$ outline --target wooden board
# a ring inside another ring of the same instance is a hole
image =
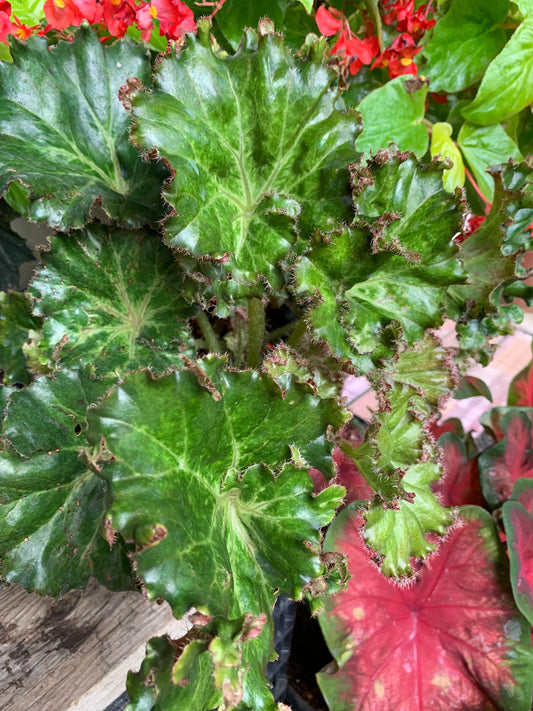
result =
[[[145,644],[149,638],[167,633],[177,639],[186,632],[186,624],[173,618],[169,604],[151,604],[137,592],[112,593],[92,581],[85,592],[73,591],[58,600],[27,593],[17,585],[0,587],[0,711],[102,711],[125,690],[127,670],[138,668],[144,656]]]

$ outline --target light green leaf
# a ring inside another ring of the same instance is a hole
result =
[[[438,21],[422,50],[428,62],[423,66],[422,71],[430,80],[431,91],[453,93],[464,89],[482,78],[491,61],[505,45],[506,36],[501,24],[506,20],[509,4],[507,0],[453,0],[447,14]]]
[[[492,203],[494,187],[493,178],[486,172],[487,167],[505,163],[511,158],[517,161],[522,160],[522,156],[516,144],[507,134],[500,124],[480,127],[466,121],[461,128],[457,139],[457,143],[468,163],[472,169],[477,182],[485,197]]]
[[[520,11],[524,16],[528,16],[533,15],[533,0],[514,0]]]
[[[166,371],[170,365],[180,363],[191,339],[185,319],[195,314],[195,309],[187,304],[181,294],[181,273],[170,249],[162,243],[160,235],[147,231],[141,233],[94,226],[75,236],[58,235],[51,239],[50,251],[42,253],[42,263],[29,288],[34,301],[34,313],[44,317],[43,338],[39,346],[42,354],[62,367],[74,367],[80,364],[91,365],[97,375],[148,367],[159,373]]]
[[[308,14],[312,13],[314,4],[313,0],[299,0],[302,4],[306,10]]]
[[[27,589],[48,595],[58,595],[74,588],[84,588],[91,576],[96,577],[111,589],[133,588],[130,566],[125,554],[124,544],[119,541],[111,546],[113,533],[109,542],[105,538],[104,519],[111,501],[107,484],[93,473],[87,463],[79,455],[79,450],[87,446],[85,413],[88,406],[104,394],[111,381],[93,381],[81,372],[60,371],[54,379],[42,378],[26,389],[11,393],[4,424],[5,434],[13,445],[0,454],[0,576],[7,581],[19,583]]]
[[[31,26],[40,24],[44,17],[44,13],[43,9],[45,0],[10,0],[11,8],[11,16],[15,16],[23,23]]]
[[[453,162],[453,166],[443,172],[443,183],[446,190],[451,193],[458,187],[464,186],[465,176],[464,166],[461,153],[452,139],[452,126],[448,123],[435,123],[432,129],[432,133],[430,151],[432,157],[440,156],[442,158],[448,158]]]
[[[400,150],[414,152],[418,157],[422,157],[428,148],[428,131],[421,122],[425,113],[425,101],[427,93],[427,85],[423,84],[420,89],[414,92],[408,92],[405,86],[405,75],[396,78],[368,94],[357,107],[363,117],[363,131],[356,141],[356,148],[360,151],[371,151],[376,154],[379,149],[387,147],[390,142],[396,144]]]
[[[176,213],[165,222],[165,239],[169,245],[188,252],[196,259],[196,272],[202,272],[206,255],[216,262],[217,273],[209,274],[211,292],[221,289],[220,280],[224,280],[234,292],[249,295],[261,275],[277,290],[285,285],[285,276],[277,265],[295,249],[298,239],[303,245],[315,229],[327,229],[350,216],[347,164],[355,157],[354,140],[359,131],[358,113],[352,111],[342,112],[335,110],[336,90],[329,88],[336,76],[322,64],[324,45],[320,39],[312,44],[305,59],[295,59],[284,46],[281,36],[273,34],[258,35],[247,29],[238,53],[222,60],[211,49],[207,26],[199,25],[198,39],[190,38],[188,47],[176,56],[165,57],[157,66],[154,91],[131,96],[135,121],[131,140],[145,150],[157,149],[176,174],[163,194]]]
[[[162,184],[168,172],[160,163],[143,161],[128,140],[130,118],[117,97],[120,88],[131,75],[149,86],[150,80],[150,61],[145,49],[125,41],[105,46],[91,30],[80,29],[72,43],[61,41],[51,50],[45,37],[32,36],[24,43],[13,43],[13,63],[0,63],[0,193],[4,192],[8,184],[17,178],[32,191],[29,215],[32,220],[45,221],[51,226],[66,230],[83,226],[90,218],[90,211],[95,201],[100,201],[104,210],[112,217],[131,227],[160,219],[164,213],[160,195]]]
[[[516,30],[502,51],[490,64],[484,76],[474,101],[461,110],[462,115],[469,121],[483,125],[488,125],[501,122],[520,111],[533,101],[533,82],[531,78],[533,71],[533,16],[525,19]]]

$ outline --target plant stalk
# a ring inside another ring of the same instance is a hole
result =
[[[251,368],[258,369],[261,362],[261,352],[263,344],[265,332],[265,313],[264,306],[260,298],[248,298],[248,343],[247,354],[248,364]]]
[[[222,348],[220,342],[211,324],[207,315],[204,311],[200,311],[197,316],[197,320],[207,345],[209,351],[213,353],[222,353]]]

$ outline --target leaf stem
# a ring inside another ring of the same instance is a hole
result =
[[[491,206],[490,201],[485,197],[470,171],[464,166],[465,173],[475,191],[481,199],[485,204],[487,206]]]
[[[211,324],[207,315],[204,311],[200,311],[197,316],[197,320],[207,345],[209,351],[213,353],[222,353],[222,348],[220,342]]]
[[[294,328],[293,332],[287,342],[289,346],[294,347],[298,344],[301,339],[305,334],[307,330],[307,324],[303,319],[298,322]]]
[[[247,357],[249,366],[255,369],[259,367],[261,360],[261,352],[263,344],[265,332],[265,313],[264,306],[261,299],[257,298],[248,298],[248,340]]]

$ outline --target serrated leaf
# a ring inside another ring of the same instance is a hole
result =
[[[60,235],[51,238],[49,251],[42,254],[42,264],[36,272],[29,290],[34,300],[34,313],[44,318],[43,337],[39,345],[40,352],[60,367],[91,365],[98,376],[146,367],[157,373],[165,372],[171,365],[180,363],[183,355],[190,347],[190,334],[185,320],[197,311],[184,300],[181,290],[182,277],[171,250],[162,243],[160,235],[147,231],[141,233],[93,226],[74,236]]]
[[[454,93],[464,89],[483,77],[484,73],[491,61],[505,45],[506,39],[505,32],[500,25],[506,20],[509,6],[508,0],[454,0],[445,16],[438,21],[423,49],[427,62],[421,71],[430,78],[432,91]]]
[[[149,85],[150,77],[150,61],[145,49],[125,41],[105,46],[91,30],[79,29],[72,43],[61,41],[51,50],[45,37],[32,36],[24,43],[13,43],[13,63],[0,63],[0,194],[12,180],[18,179],[32,191],[29,215],[32,220],[47,222],[50,226],[65,230],[82,227],[89,220],[92,206],[97,200],[111,217],[130,227],[160,219],[164,214],[160,193],[168,171],[160,164],[143,162],[128,139],[129,117],[118,99],[118,91],[130,75]]]
[[[443,183],[445,188],[448,192],[453,193],[457,187],[463,187],[465,179],[464,166],[461,153],[456,144],[452,139],[452,126],[448,123],[435,123],[432,128],[430,151],[432,157],[449,158],[453,166],[443,171]]]
[[[361,522],[356,510],[345,509],[328,530],[326,548],[347,554],[351,577],[347,590],[326,599],[326,613],[319,618],[327,643],[341,668],[334,674],[319,673],[319,684],[331,711],[363,709],[409,711],[414,708],[478,708],[511,711],[529,711],[533,678],[533,656],[530,639],[530,627],[515,608],[508,581],[508,565],[490,516],[478,507],[465,507],[460,511],[464,525],[453,529],[438,551],[420,571],[419,580],[408,588],[389,583],[370,563],[359,533]]]
[[[308,318],[314,336],[327,342],[334,355],[345,358],[353,358],[355,353],[373,353],[381,337],[380,332],[391,324],[399,324],[406,342],[411,345],[423,336],[426,329],[440,326],[444,313],[448,285],[463,282],[462,268],[456,256],[457,251],[451,240],[459,225],[460,214],[454,198],[443,190],[440,170],[436,166],[422,167],[411,157],[387,155],[379,155],[367,168],[354,169],[354,182],[358,219],[356,226],[315,239],[307,255],[298,261],[295,271],[297,291],[301,298],[313,299]]]
[[[326,426],[340,427],[345,417],[334,401],[321,400],[306,392],[306,388],[290,384],[283,394],[270,378],[252,371],[237,372],[225,371],[219,359],[209,358],[199,363],[204,372],[201,385],[192,372],[180,371],[154,381],[145,373],[130,374],[96,410],[91,410],[89,439],[97,444],[105,436],[106,446],[118,460],[105,465],[103,473],[110,481],[115,500],[110,513],[115,526],[128,539],[135,539],[140,547],[135,555],[138,574],[143,578],[149,596],[167,598],[177,616],[184,614],[192,605],[235,618],[247,612],[259,614],[276,587],[298,597],[309,580],[322,574],[322,566],[317,555],[303,545],[304,540],[320,543],[319,527],[328,522],[344,491],[332,486],[313,499],[313,484],[306,471],[286,463],[290,457],[289,444],[300,449],[305,461],[320,469],[327,464],[328,448],[325,438]]]
[[[518,607],[531,624],[533,624],[533,481],[528,479],[520,479],[515,484],[512,495],[511,500],[504,503],[502,509],[502,517],[507,538],[510,563],[511,582],[515,601]]]
[[[486,450],[480,455],[479,462],[482,490],[487,503],[494,508],[510,498],[515,482],[522,478],[533,478],[533,445],[531,435],[532,426],[527,416],[513,409],[501,420],[501,427],[505,436],[501,442]]]
[[[386,148],[391,142],[403,151],[411,151],[418,157],[422,157],[427,150],[429,138],[426,127],[421,123],[425,112],[425,101],[427,94],[427,85],[423,84],[421,88],[414,92],[408,92],[405,86],[405,76],[400,76],[368,94],[356,108],[361,112],[363,123],[363,131],[356,141],[356,148],[360,151],[377,153],[379,149]]]
[[[457,139],[457,143],[468,163],[471,167],[477,182],[485,197],[491,202],[493,198],[493,179],[486,171],[487,167],[497,165],[508,162],[510,158],[518,161],[522,160],[522,156],[516,144],[506,133],[500,124],[480,127],[465,121],[459,132]]]
[[[526,17],[513,34],[503,49],[487,68],[478,91],[474,100],[460,112],[469,121],[483,125],[499,123],[520,111],[533,101],[533,83],[530,78],[533,70],[533,17]]]
[[[30,387],[11,394],[4,423],[4,433],[14,446],[0,453],[0,576],[7,581],[21,583],[26,589],[49,595],[62,594],[73,588],[84,588],[92,575],[111,589],[128,589],[133,587],[130,565],[122,541],[112,545],[104,537],[104,520],[111,500],[107,483],[95,475],[78,453],[87,445],[84,432],[86,428],[85,412],[88,406],[104,395],[111,381],[95,381],[78,372],[60,371],[54,379],[40,378]]]
[[[131,95],[135,122],[131,140],[145,150],[156,148],[176,174],[163,195],[177,213],[165,222],[165,238],[168,244],[191,254],[196,260],[217,259],[216,273],[209,276],[211,293],[229,288],[228,299],[249,293],[262,274],[273,288],[281,288],[286,281],[277,264],[295,249],[297,239],[306,240],[315,229],[324,229],[350,217],[347,163],[354,158],[354,140],[361,127],[355,111],[340,112],[335,109],[336,91],[330,87],[335,75],[322,64],[323,43],[315,42],[307,59],[293,59],[278,34],[259,35],[248,29],[237,53],[224,59],[213,54],[204,27],[197,38],[190,38],[188,47],[178,55],[162,59],[157,68],[153,92]],[[195,270],[203,272],[201,260]]]
[[[28,370],[26,356],[22,348],[29,338],[31,331],[40,329],[42,320],[32,315],[30,300],[23,294],[13,292],[5,293],[0,292],[0,369],[2,373],[2,382],[9,385],[16,383],[26,385],[32,380],[31,375]]]

